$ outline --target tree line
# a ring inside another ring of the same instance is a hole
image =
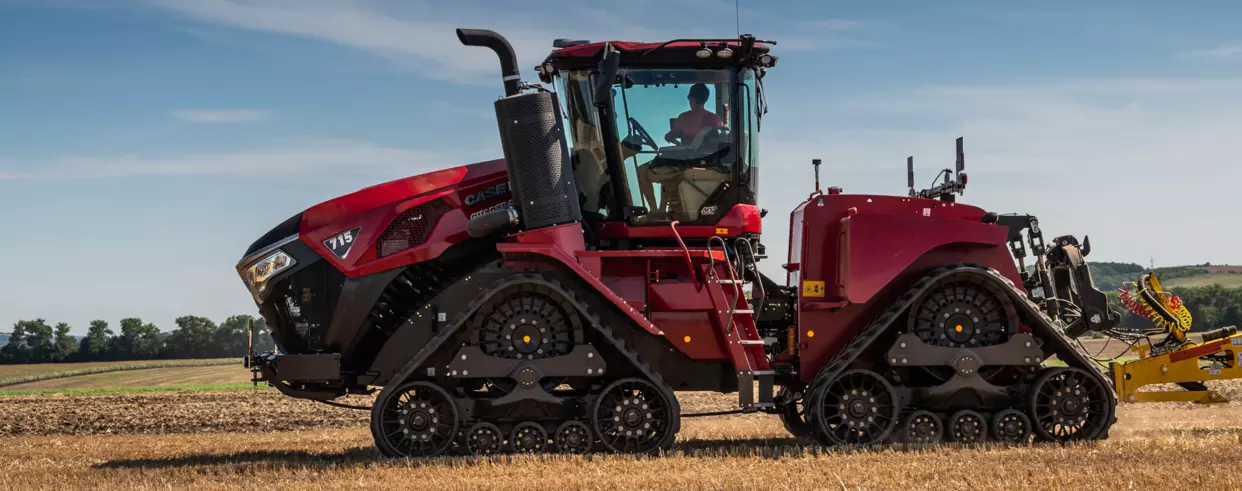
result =
[[[1219,285],[1198,287],[1185,287],[1169,288],[1169,292],[1179,297],[1192,316],[1192,332],[1199,332],[1232,325],[1242,328],[1242,288],[1225,288]],[[1123,307],[1115,290],[1106,292],[1111,307],[1122,314],[1122,326],[1135,328],[1151,327],[1152,323],[1148,320],[1131,313]]]
[[[118,334],[103,320],[91,321],[87,334],[79,339],[70,335],[71,325],[64,323],[49,325],[44,319],[26,320],[15,322],[7,344],[0,348],[0,364],[10,364],[204,358],[239,357],[246,355],[248,334],[250,323],[254,326],[254,343],[256,352],[271,350],[273,343],[262,318],[245,315],[235,315],[218,324],[207,318],[196,316],[182,316],[175,320],[177,328],[170,332],[163,332],[155,325],[137,318],[120,319]]]

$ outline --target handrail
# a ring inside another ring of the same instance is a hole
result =
[[[729,314],[728,314],[725,333],[727,335],[731,334],[734,315],[736,314],[736,304],[739,296],[743,296],[743,293],[738,283],[738,278],[732,263],[728,256],[728,251],[727,242],[719,236],[712,236],[706,243],[708,254],[711,259],[711,264],[709,272],[714,274],[714,257],[712,253],[711,247],[713,240],[719,241],[721,244],[722,252],[726,266],[726,270],[729,275],[730,284],[735,290],[735,296],[729,304]],[[714,305],[714,299],[709,290],[709,297],[713,299]],[[723,295],[723,286],[721,289]]]
[[[680,221],[675,220],[670,223],[670,227],[678,243],[682,249],[687,265],[695,276],[696,282],[705,282],[698,271],[695,267],[688,248],[684,242],[676,228]],[[709,248],[708,253],[710,259],[711,254]]]

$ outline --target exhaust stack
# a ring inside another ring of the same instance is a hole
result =
[[[482,29],[459,29],[455,32],[463,45],[489,48],[496,53],[499,59],[506,96],[512,96],[520,93],[520,75],[517,65],[516,55],[510,43],[502,36],[494,31]]]
[[[485,47],[494,51],[499,58],[506,94],[494,104],[499,132],[507,169],[510,193],[516,206],[516,216],[510,209],[498,210],[473,218],[468,225],[471,235],[478,237],[509,230],[519,221],[524,230],[528,230],[581,221],[578,193],[570,160],[559,103],[554,94],[544,91],[523,93],[515,53],[506,39],[494,31],[475,29],[457,29],[458,38],[464,45]]]

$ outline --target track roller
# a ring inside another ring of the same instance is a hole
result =
[[[902,427],[900,436],[905,443],[920,444],[928,444],[940,442],[944,435],[944,426],[937,414],[924,410],[918,410],[908,415]]]
[[[1025,413],[1015,409],[1008,409],[996,413],[993,417],[991,429],[993,437],[1001,442],[1023,444],[1028,443],[1032,434],[1032,423]]]
[[[468,430],[465,436],[464,446],[471,454],[478,455],[489,455],[503,452],[504,440],[501,430],[496,425],[489,423],[477,423]]]
[[[531,422],[525,422],[515,426],[510,437],[510,442],[514,450],[519,453],[534,453],[542,451],[546,448],[548,441],[548,437],[546,432],[542,426],[537,423]]]
[[[557,450],[565,453],[584,454],[590,452],[593,446],[593,440],[590,428],[584,423],[577,421],[567,421],[559,426],[555,434],[555,441]]]
[[[949,434],[954,442],[970,444],[983,442],[987,436],[987,421],[980,413],[969,410],[963,410],[957,412],[950,416],[948,423]]]

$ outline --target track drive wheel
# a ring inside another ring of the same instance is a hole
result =
[[[612,383],[601,392],[594,406],[592,413],[595,430],[605,448],[616,453],[651,453],[666,449],[673,444],[679,424],[680,413],[674,401],[669,400],[657,386],[645,380],[637,378],[625,378]]]
[[[899,403],[897,395],[891,385],[879,375],[869,370],[854,369],[843,372],[833,380],[822,380],[811,388],[811,403],[807,413],[809,422],[821,442],[826,445],[869,445],[881,442],[898,424]]]
[[[1032,416],[1034,433],[1041,440],[1058,441],[1089,440],[1099,438],[1111,424],[1113,408],[1109,395],[1109,390],[1083,369],[1071,367],[1059,367],[1046,370],[1030,388],[1029,409]]]
[[[953,442],[969,444],[981,443],[987,438],[987,428],[988,424],[986,418],[977,412],[969,410],[963,410],[957,412],[950,416],[948,423],[949,434]]]
[[[1008,443],[1025,444],[1029,442],[1032,434],[1032,423],[1025,413],[1015,409],[1007,409],[994,415],[991,428],[993,437],[1002,442]]]
[[[941,279],[924,293],[912,306],[908,320],[908,332],[915,334],[926,344],[945,347],[980,347],[1001,344],[1018,330],[1018,316],[1010,298],[999,286],[979,276],[970,274],[956,274]]]
[[[798,391],[791,390],[789,387],[782,387],[777,396],[779,400],[785,401],[783,408],[778,414],[786,430],[792,435],[797,438],[811,438],[813,434],[812,427],[805,421],[805,406],[803,394]]]
[[[942,441],[944,434],[944,425],[938,416],[930,411],[919,410],[908,415],[902,427],[901,436],[905,443],[918,444],[930,444]]]
[[[382,396],[372,408],[371,431],[377,446],[384,455],[391,457],[431,457],[441,454],[451,446],[458,427],[458,412],[453,399],[442,389],[433,383],[417,381],[405,384]]]

